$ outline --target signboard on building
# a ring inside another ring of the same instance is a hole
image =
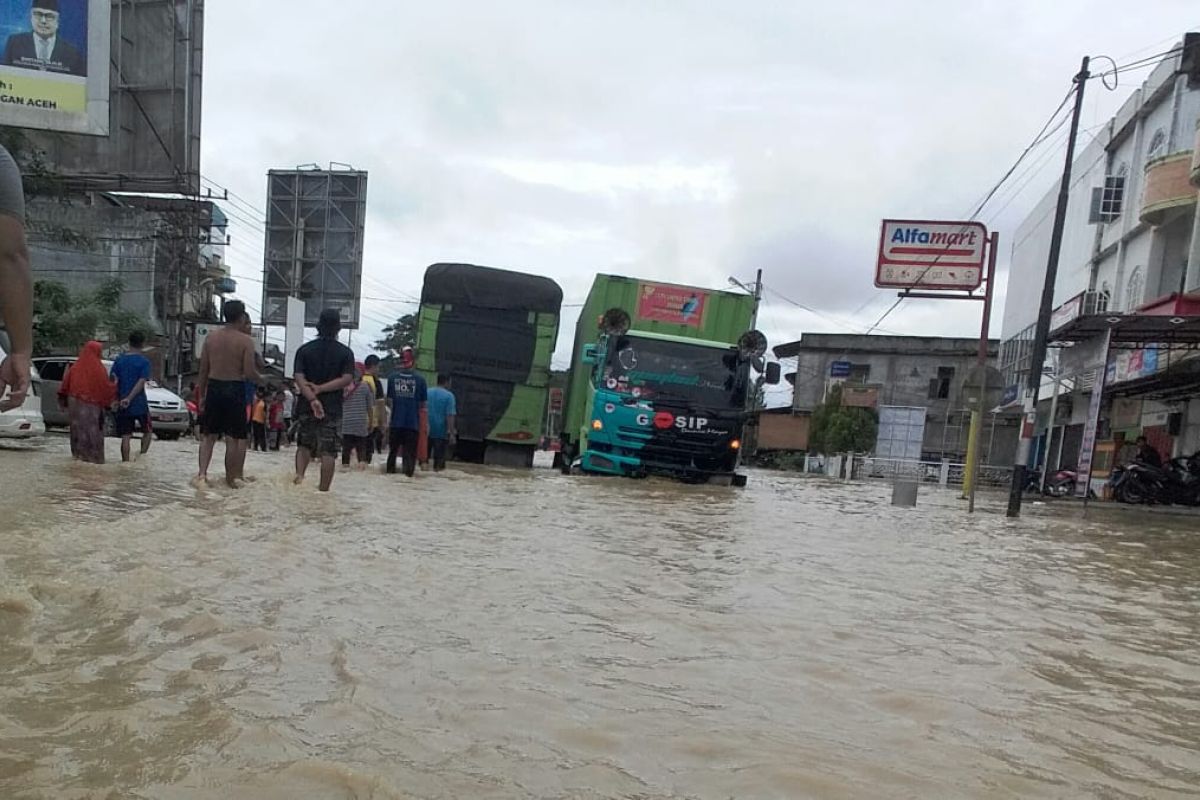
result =
[[[4,42],[0,58],[0,117],[5,125],[82,134],[105,135],[109,130],[109,98],[110,0],[58,0],[52,3],[32,3],[28,0],[0,0],[0,41]]]
[[[1153,375],[1158,372],[1160,363],[1158,347],[1152,345],[1143,349],[1129,350],[1121,350],[1110,353],[1105,374],[1106,383],[1111,385],[1126,382]]]
[[[1140,428],[1142,420],[1143,400],[1138,397],[1125,397],[1113,399],[1110,413],[1111,427],[1114,431],[1128,431]]]
[[[846,378],[850,377],[852,370],[852,363],[845,361],[835,361],[830,363],[830,377],[835,378]]]
[[[1051,320],[1049,330],[1052,332],[1059,330],[1080,316],[1083,312],[1084,298],[1084,294],[1081,293],[1062,304],[1052,312]]]
[[[708,293],[701,290],[686,287],[648,283],[642,283],[639,287],[639,299],[636,318],[643,320],[680,324],[696,328],[701,327],[707,302]]]
[[[883,220],[875,283],[880,288],[935,290],[975,290],[981,285],[986,254],[987,230],[981,223],[968,221],[958,222],[953,221]]]
[[[352,329],[359,327],[367,173],[353,170],[313,170],[272,170],[268,176],[268,202],[263,304],[264,324],[282,326],[287,324],[288,297],[295,297],[305,302],[305,324],[314,327],[322,310],[335,307],[341,314],[343,326]]]
[[[999,405],[1001,409],[1013,407],[1019,404],[1021,393],[1021,384],[1010,384],[1004,388]]]
[[[923,407],[910,407],[884,406],[879,408],[879,424],[875,450],[876,457],[912,460],[919,460],[922,454],[927,410]]]
[[[843,384],[841,396],[843,407],[874,408],[878,405],[879,395],[879,386],[860,386]]]
[[[1085,423],[1080,449],[1076,482],[1076,495],[1081,498],[1086,498],[1091,490],[1092,468],[1093,456],[1095,452],[1099,420],[1105,386],[1106,370],[1097,370],[1096,385],[1092,388],[1087,419]],[[1103,338],[1103,348],[1107,352],[1111,342],[1111,329],[1107,329]]]

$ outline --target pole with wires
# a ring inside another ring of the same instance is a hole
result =
[[[1014,464],[1007,516],[1014,519],[1020,515],[1032,442],[1036,425],[1037,405],[1047,347],[1054,295],[1069,198],[1072,168],[1086,83],[1090,77],[1088,57],[1083,57],[1079,73],[1075,77],[1075,100],[1067,146],[1062,180],[1059,192],[1041,301],[1030,360],[1019,444]]]

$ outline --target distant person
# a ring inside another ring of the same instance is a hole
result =
[[[374,398],[370,423],[371,431],[370,436],[374,453],[383,454],[383,432],[387,422],[387,406],[386,393],[379,375],[380,358],[373,354],[366,357],[364,364],[364,372],[363,381],[369,385],[372,390]]]
[[[245,382],[258,380],[253,339],[242,331],[241,322],[246,316],[244,303],[235,300],[224,303],[223,313],[227,325],[207,336],[202,350],[199,379],[202,437],[196,483],[207,483],[207,474],[217,439],[223,435],[226,440],[225,453],[226,483],[235,489],[241,485],[246,451],[245,445],[249,428],[245,407]]]
[[[451,380],[449,375],[439,374],[437,378],[437,386],[429,391],[427,401],[430,448],[434,471],[439,472],[445,469],[448,448],[455,442],[457,435],[456,425],[457,417],[456,398],[450,390]]]
[[[259,389],[256,393],[253,403],[251,420],[253,441],[253,449],[256,451],[267,452],[267,407],[264,390]]]
[[[321,311],[317,327],[318,338],[302,346],[296,353],[294,365],[296,382],[301,396],[297,403],[298,428],[295,483],[302,483],[310,462],[315,455],[321,462],[319,490],[323,492],[329,491],[335,473],[337,457],[341,449],[340,427],[343,410],[343,390],[354,379],[354,359],[352,351],[336,339],[341,327],[340,311],[331,308]]]
[[[131,441],[135,429],[141,432],[140,455],[146,455],[152,443],[152,423],[145,389],[151,377],[151,363],[143,353],[145,335],[138,330],[129,335],[129,349],[115,360],[111,368],[111,375],[116,380],[119,406],[115,419],[116,434],[121,438],[122,461],[127,462],[131,461]]]
[[[293,429],[295,412],[296,398],[293,384],[290,381],[284,384],[283,397],[283,416],[285,432],[285,437],[289,445],[292,443],[294,433]]]
[[[390,427],[390,443],[386,469],[388,474],[395,474],[397,456],[402,454],[404,475],[414,477],[417,463],[421,413],[425,409],[428,393],[426,382],[415,370],[415,357],[411,347],[405,347],[401,354],[399,369],[389,377],[388,400],[391,406]]]
[[[23,405],[30,390],[32,370],[33,331],[32,327],[33,285],[25,234],[25,205],[20,169],[6,149],[0,145],[0,311],[9,339],[8,353],[0,363],[0,413]]]
[[[1146,437],[1142,436],[1137,438],[1136,443],[1137,452],[1135,458],[1138,463],[1158,469],[1162,469],[1162,459],[1157,449],[1150,445]]]
[[[270,438],[270,449],[274,451],[280,450],[286,431],[286,426],[284,420],[284,394],[283,390],[277,390],[268,408],[268,430]]]
[[[343,468],[349,466],[351,453],[356,453],[358,469],[365,469],[371,463],[374,449],[370,431],[371,411],[375,401],[373,389],[365,380],[365,373],[351,385],[344,399],[344,408],[342,422],[342,436],[343,440],[342,461]]]
[[[59,35],[60,19],[60,0],[33,0],[31,8],[31,31],[12,35],[8,38],[2,61],[5,66],[65,74],[82,77],[86,75],[86,64],[79,50]]]
[[[102,362],[102,347],[98,341],[88,341],[81,350],[76,360],[67,370],[58,390],[59,404],[67,410],[70,424],[70,447],[73,458],[88,463],[105,464],[104,438],[105,412],[117,401],[117,388]]]

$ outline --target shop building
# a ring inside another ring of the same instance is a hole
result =
[[[1089,141],[1075,160],[1056,285],[1050,351],[1040,394],[1033,462],[1053,468],[1075,466],[1095,453],[1097,476],[1103,477],[1125,440],[1145,434],[1166,458],[1200,449],[1200,372],[1193,361],[1192,318],[1200,308],[1192,296],[1200,291],[1200,86],[1200,34],[1188,33],[1154,69],[1113,118],[1081,139]],[[1027,376],[1058,194],[1057,180],[1015,233],[1003,322],[1000,362],[1008,405],[1019,408]]]

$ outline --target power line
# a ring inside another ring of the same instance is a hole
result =
[[[1025,148],[1012,165],[987,193],[967,218],[968,222],[975,221],[979,214],[1032,151],[1053,134],[1048,132],[1060,113],[1074,95],[1078,88],[1074,83],[1029,145]],[[871,327],[866,330],[867,336],[878,328],[903,301],[906,297],[902,294],[897,299]],[[937,258],[934,263],[927,266],[906,291],[917,288],[924,277],[937,263]]]

